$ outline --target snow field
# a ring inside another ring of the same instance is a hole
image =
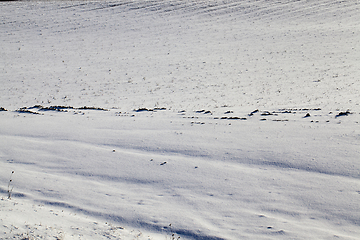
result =
[[[359,29],[358,4],[354,1],[323,0],[319,1],[158,1],[43,1],[1,2],[0,77],[0,154],[0,238],[73,239],[172,239],[171,235],[185,239],[358,239],[360,214],[358,205],[360,196],[359,173]],[[9,177],[12,171],[12,200],[7,200]]]

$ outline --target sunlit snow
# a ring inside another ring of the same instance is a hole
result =
[[[322,0],[318,1],[165,0],[103,1],[1,1],[0,50],[0,239],[215,239],[359,239],[360,233],[360,106],[360,5],[355,1]]]

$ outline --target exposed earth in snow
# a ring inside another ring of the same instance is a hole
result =
[[[360,239],[360,106],[360,5],[355,1],[322,0],[318,1],[193,1],[17,1],[1,2],[0,49],[0,239],[225,239]]]

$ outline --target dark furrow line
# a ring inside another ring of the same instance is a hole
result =
[[[240,0],[232,1],[177,1],[179,0],[171,1],[160,0],[148,1],[138,0],[140,1],[133,1],[111,2],[106,4],[102,3],[88,4],[80,4],[68,6],[61,6],[60,9],[80,7],[84,11],[94,11],[110,9],[116,9],[121,12],[134,11],[138,11],[141,16],[147,16],[151,14],[163,14],[167,15],[178,14],[184,17],[220,16],[225,15],[234,15],[231,17],[241,17],[247,19],[252,18],[256,20],[278,19],[295,20],[301,18],[311,19],[312,17],[319,16],[329,17],[335,15],[339,15],[350,12],[355,14],[359,9],[359,4],[355,2],[346,1],[328,0],[310,2],[298,1],[276,2],[263,0],[261,1],[244,1]]]

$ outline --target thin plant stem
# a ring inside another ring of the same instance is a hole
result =
[[[14,171],[12,171],[10,177],[10,179],[8,185],[8,199],[11,199],[11,194],[13,190],[13,186],[11,186],[12,181],[12,176],[14,173]],[[11,190],[10,188],[11,187]]]

